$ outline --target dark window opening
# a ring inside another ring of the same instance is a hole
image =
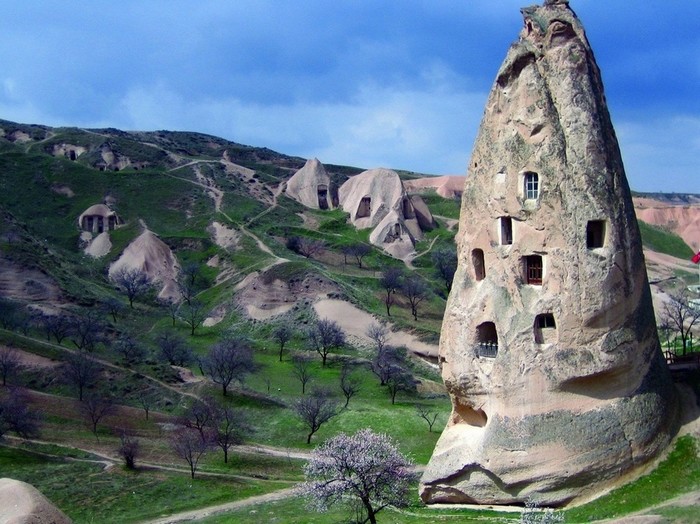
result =
[[[480,281],[484,279],[486,274],[485,269],[484,254],[483,250],[479,249],[473,249],[472,252],[472,263],[474,268],[475,280]]]
[[[329,208],[328,203],[328,191],[327,186],[323,185],[319,185],[317,189],[318,201],[319,209],[323,210],[327,210]]]
[[[603,220],[596,220],[587,222],[586,235],[587,248],[591,249],[603,247],[605,242],[606,226],[606,222]]]
[[[525,257],[525,278],[527,283],[533,285],[542,285],[543,273],[543,269],[542,256],[538,255],[532,255]]]
[[[531,172],[526,172],[524,176],[524,186],[525,198],[528,200],[536,200],[539,195],[539,178],[537,173]]]
[[[477,326],[477,353],[479,357],[484,357],[495,358],[498,352],[498,338],[495,324],[492,322],[485,322]]]
[[[535,342],[541,344],[552,342],[556,334],[556,323],[553,314],[549,313],[536,315],[534,328]]]
[[[409,219],[415,218],[415,214],[413,206],[409,198],[404,198],[402,202],[403,214],[404,218]]]
[[[371,197],[366,196],[361,199],[357,211],[356,218],[361,218],[370,216],[371,212]]]
[[[501,245],[512,245],[513,241],[512,217],[500,217],[500,235]]]

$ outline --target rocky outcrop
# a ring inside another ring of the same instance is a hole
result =
[[[463,196],[458,239],[459,263],[444,317],[439,352],[442,374],[453,404],[452,414],[421,480],[421,496],[425,502],[561,505],[609,485],[654,458],[667,446],[675,429],[677,407],[674,390],[659,347],[639,232],[619,150],[605,101],[600,74],[581,25],[566,1],[549,0],[543,5],[522,10],[526,24],[517,42],[510,48],[490,94],[471,158]]]
[[[419,223],[419,215],[424,224],[434,223],[427,206],[420,207],[418,215],[411,198],[407,195],[401,180],[396,172],[388,169],[379,168],[365,171],[348,179],[339,189],[339,203],[341,208],[350,214],[350,222],[358,229],[373,228],[369,242],[382,248],[393,257],[403,259],[413,254],[415,241],[423,238],[423,232]]]
[[[31,485],[21,481],[7,478],[0,478],[0,522],[7,524],[68,524],[72,522],[64,513],[55,506],[39,491]]]
[[[286,188],[286,195],[309,208],[316,209],[332,209],[338,207],[338,201],[337,188],[332,187],[330,177],[327,173],[322,163],[318,159],[314,158],[308,160],[305,165],[292,176],[287,183]]]

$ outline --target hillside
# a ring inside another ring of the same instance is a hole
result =
[[[301,478],[301,465],[311,449],[328,437],[368,426],[391,435],[418,464],[426,463],[449,414],[450,406],[434,362],[448,287],[435,267],[434,254],[452,249],[459,212],[459,177],[429,178],[420,173],[399,172],[410,193],[421,193],[437,224],[416,246],[416,255],[404,263],[369,243],[369,230],[355,230],[344,211],[308,209],[285,195],[285,183],[307,160],[202,134],[170,131],[128,132],[112,129],[55,128],[0,121],[0,350],[14,353],[22,365],[8,376],[8,385],[21,387],[22,401],[42,415],[41,434],[25,440],[10,432],[0,451],[0,463],[9,476],[34,484],[76,522],[135,522],[202,507],[236,503],[256,496],[289,497],[289,488]],[[244,444],[234,446],[226,463],[220,450],[209,450],[192,482],[186,462],[173,454],[168,441],[196,406],[211,398],[220,406],[240,409]],[[645,199],[645,209],[657,209],[649,220],[656,230],[643,232],[645,244],[663,254],[648,256],[651,280],[695,277],[687,257],[698,223],[675,211],[674,203]],[[350,376],[357,389],[346,405],[306,443],[307,429],[292,407],[313,388],[325,388],[344,403],[339,384]],[[251,350],[252,363],[224,395],[221,386],[205,368],[213,347],[231,340]],[[394,392],[377,370],[376,342],[367,337],[367,327],[380,320],[388,325],[382,343],[407,349],[398,356],[406,381]],[[326,366],[311,347],[306,332],[323,318],[337,322],[348,342],[332,349]],[[382,276],[388,268],[419,277],[426,290],[413,317],[408,296],[383,288]],[[159,285],[130,296],[116,285],[120,269],[136,267]],[[139,440],[141,449],[136,472],[120,467],[124,433]],[[109,398],[112,408],[99,423],[89,424],[84,398]],[[336,187],[363,168],[325,164],[325,169]],[[69,370],[77,361],[93,369],[91,379],[78,387]],[[417,404],[436,420],[434,428],[416,413]],[[299,247],[321,241],[324,249],[306,252]],[[289,338],[281,343],[277,335],[279,327],[289,327]],[[697,218],[697,202],[682,198]],[[11,397],[10,387],[0,389],[0,401]],[[676,281],[656,284],[660,294]],[[304,372],[312,378],[308,384],[299,378]],[[412,511],[426,511],[416,502]]]

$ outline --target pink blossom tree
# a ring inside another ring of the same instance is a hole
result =
[[[406,507],[409,501],[410,486],[416,476],[412,470],[413,464],[409,459],[399,452],[391,438],[386,435],[374,433],[369,429],[363,429],[353,435],[340,434],[328,440],[313,451],[311,458],[304,469],[306,480],[299,488],[300,494],[306,498],[310,507],[318,511],[325,511],[334,504],[350,504],[361,518],[358,522],[376,524],[376,513],[389,506]]]

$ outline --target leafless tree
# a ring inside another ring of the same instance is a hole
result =
[[[338,405],[327,389],[313,389],[310,394],[299,399],[295,403],[293,408],[295,412],[306,426],[309,431],[306,442],[310,444],[312,436],[319,430],[321,426],[332,418],[338,414]]]
[[[369,245],[362,243],[358,243],[354,244],[351,244],[342,248],[342,251],[345,257],[345,261],[347,264],[347,256],[351,256],[355,258],[358,268],[362,269],[362,262],[365,257],[371,253],[372,249]]]
[[[140,390],[137,394],[137,399],[140,405],[144,411],[146,420],[149,420],[149,413],[151,408],[153,404],[153,398],[151,394],[149,389]]]
[[[432,252],[431,257],[433,263],[435,267],[435,271],[440,278],[444,281],[447,293],[450,292],[457,266],[458,260],[455,247],[449,247],[443,247]]]
[[[0,441],[4,432],[11,431],[21,438],[26,439],[36,438],[40,436],[41,418],[40,414],[29,406],[29,400],[22,390],[16,389],[12,389],[6,397],[0,399]]]
[[[116,408],[111,398],[95,394],[95,395],[87,395],[79,407],[80,411],[88,425],[99,442],[98,429],[98,425],[104,418],[113,414],[116,412]]]
[[[107,314],[111,315],[114,323],[117,323],[118,316],[122,314],[125,308],[124,304],[119,300],[113,297],[109,297],[101,303],[104,310]]]
[[[302,388],[302,395],[304,395],[307,384],[311,381],[312,377],[311,368],[311,359],[308,355],[298,354],[293,356],[292,361],[292,371],[295,377],[300,381]]]
[[[166,330],[158,334],[156,338],[156,343],[159,349],[159,353],[160,357],[172,365],[179,366],[185,366],[192,362],[193,358],[192,350],[187,345],[183,337],[175,332]]]
[[[432,432],[432,428],[436,422],[440,412],[434,410],[430,407],[422,404],[416,404],[416,412],[419,417],[423,419],[428,423],[429,427],[429,432]]]
[[[69,335],[73,343],[78,349],[92,352],[103,339],[103,335],[105,331],[105,325],[98,310],[94,309],[86,309],[76,313],[71,320]]]
[[[390,367],[389,373],[386,382],[386,386],[391,398],[392,405],[395,404],[396,397],[399,391],[411,392],[416,390],[416,384],[415,380],[410,372],[401,366],[394,365]]]
[[[378,323],[374,322],[368,326],[365,332],[366,336],[374,343],[377,354],[381,354],[388,343],[389,331],[385,323]]]
[[[287,247],[292,250],[300,254],[306,258],[311,258],[324,252],[326,248],[326,245],[324,241],[319,239],[314,239],[306,237],[291,237],[287,242]]]
[[[133,301],[146,294],[151,289],[152,285],[148,276],[144,271],[136,268],[132,268],[122,267],[113,274],[111,278],[119,289],[126,295],[129,302],[130,307],[133,308]]]
[[[179,310],[179,316],[191,329],[190,335],[194,336],[196,330],[203,322],[206,318],[207,314],[205,306],[202,302],[193,299],[188,302],[181,304]]]
[[[390,267],[383,272],[379,282],[381,287],[385,290],[385,294],[384,299],[387,315],[390,316],[390,307],[394,304],[396,291],[401,288],[403,277],[403,272],[401,269]]]
[[[337,322],[327,319],[318,319],[315,323],[308,331],[307,336],[309,342],[311,346],[322,358],[322,365],[325,366],[329,353],[334,349],[339,348],[345,344],[345,333]]]
[[[138,439],[124,431],[120,435],[120,446],[117,453],[124,459],[126,468],[131,470],[135,469],[136,458],[140,455],[140,443]]]
[[[279,344],[279,361],[282,362],[283,354],[286,343],[291,340],[294,335],[294,331],[290,325],[286,323],[283,323],[278,325],[273,329],[272,334],[273,339]]]
[[[127,364],[131,364],[136,363],[143,359],[146,353],[145,349],[131,333],[122,333],[114,342],[112,345],[113,350],[119,354]]]
[[[222,386],[223,395],[226,396],[228,388],[233,380],[235,380],[242,384],[246,376],[255,370],[252,347],[242,338],[229,337],[215,344],[211,349],[209,353],[203,361],[202,366],[205,373],[216,383]]]
[[[415,321],[418,321],[418,306],[424,301],[430,297],[430,291],[429,287],[422,278],[417,275],[411,275],[403,280],[401,287],[401,292],[408,300],[411,308],[411,312]]]
[[[174,327],[177,319],[178,310],[180,305],[175,299],[171,297],[159,299],[158,300],[159,305],[163,307],[168,313],[171,318],[172,322],[172,326]]]
[[[198,464],[202,457],[208,452],[212,444],[208,441],[203,441],[197,431],[189,428],[182,428],[175,431],[170,435],[169,440],[170,447],[176,456],[186,461],[190,468],[191,478],[194,479]]]
[[[215,417],[216,405],[212,398],[208,397],[200,400],[195,400],[187,411],[182,419],[182,425],[190,429],[196,430],[203,441],[211,441],[211,436],[209,430]]]
[[[2,346],[0,349],[0,376],[2,379],[2,385],[7,387],[8,380],[14,379],[19,373],[23,367],[21,361],[19,352],[15,348],[8,346]]]
[[[398,348],[391,346],[384,346],[381,351],[378,351],[371,363],[371,371],[379,378],[381,386],[385,386],[395,368],[402,368],[405,363],[405,353]]]
[[[666,323],[679,333],[682,343],[682,355],[686,355],[692,330],[694,326],[700,318],[700,307],[692,303],[687,292],[683,291],[671,295],[669,300],[663,305],[662,318],[664,323]]]
[[[71,327],[71,319],[64,314],[58,313],[56,314],[43,314],[39,317],[39,321],[46,334],[47,340],[50,340],[52,336],[55,338],[57,343],[59,344],[69,335]]]
[[[71,385],[77,388],[79,401],[82,401],[85,389],[95,384],[100,374],[100,366],[82,350],[68,355],[62,369],[62,373],[65,380]]]
[[[357,376],[353,374],[352,368],[348,365],[344,365],[341,370],[340,377],[340,387],[346,400],[345,403],[344,408],[348,407],[350,399],[360,391],[360,382]]]
[[[230,448],[243,442],[243,435],[251,430],[244,412],[229,406],[217,406],[214,412],[214,417],[212,421],[213,433],[213,442],[224,452],[224,462],[228,463],[228,455]]]

